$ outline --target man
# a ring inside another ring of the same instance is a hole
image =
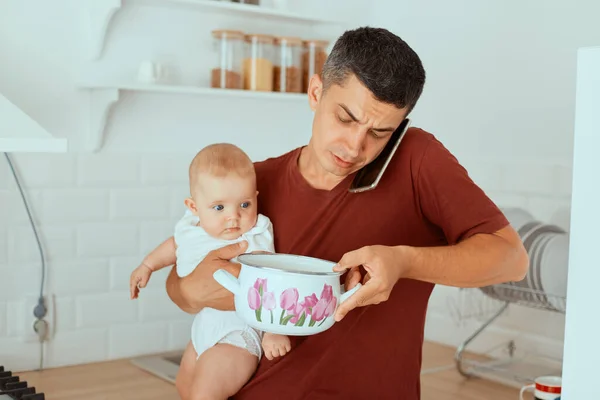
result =
[[[420,398],[421,353],[427,303],[435,284],[463,287],[475,287],[522,279],[527,272],[528,258],[519,237],[496,206],[471,180],[465,170],[434,136],[420,129],[410,128],[375,190],[352,194],[348,189],[357,171],[375,159],[387,143],[395,130],[413,109],[423,90],[425,74],[419,58],[399,37],[383,29],[361,28],[343,34],[336,43],[324,66],[322,76],[312,76],[308,92],[309,102],[314,112],[312,136],[307,146],[256,164],[260,212],[270,217],[274,225],[276,251],[339,261],[338,270],[349,270],[344,279],[348,290],[361,281],[365,285],[338,308],[335,326],[321,334],[305,337],[293,337],[291,353],[272,361],[262,359],[254,378],[234,397],[241,399],[392,399],[415,400]],[[233,296],[213,280],[212,273],[220,267],[238,275],[240,266],[228,260],[244,252],[246,246],[235,244],[213,252],[188,277],[180,278],[172,271],[167,282],[168,295],[183,310],[194,313],[205,307],[233,310]]]

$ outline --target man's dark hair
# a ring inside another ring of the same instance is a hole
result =
[[[425,72],[419,56],[399,37],[385,29],[368,27],[362,27],[357,29],[346,31],[336,42],[323,67],[322,78],[325,91],[333,84],[342,85],[350,74],[354,74],[359,81],[380,101],[394,105],[399,108],[407,108],[409,113],[413,109],[422,93],[425,81]]]

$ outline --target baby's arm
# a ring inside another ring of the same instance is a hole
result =
[[[173,236],[171,236],[157,247],[150,253],[146,257],[143,261],[141,265],[146,265],[154,272],[165,267],[173,265],[176,263],[176,246],[175,241]]]
[[[130,295],[132,299],[137,298],[140,288],[144,288],[147,284],[152,273],[168,266],[175,264],[176,260],[176,245],[173,237],[170,237],[158,246],[144,258],[142,262],[132,273],[130,279]]]

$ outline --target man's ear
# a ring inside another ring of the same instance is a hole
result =
[[[193,199],[189,198],[186,198],[184,201],[185,206],[191,211],[194,213],[196,213],[198,212],[197,207]]]
[[[322,94],[323,86],[322,80],[318,74],[314,74],[309,81],[308,90],[309,106],[314,112],[320,99]]]

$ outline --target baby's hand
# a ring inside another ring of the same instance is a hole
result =
[[[130,279],[130,295],[132,300],[138,297],[139,289],[144,288],[147,284],[153,271],[146,265],[141,263],[132,273]]]
[[[288,336],[264,332],[263,339],[262,343],[265,355],[269,361],[277,357],[283,356],[291,350],[291,345],[290,340]]]

